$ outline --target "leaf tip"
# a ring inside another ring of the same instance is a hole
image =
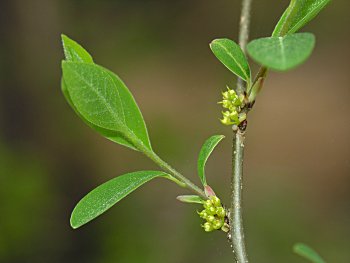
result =
[[[67,43],[69,41],[71,41],[71,39],[66,35],[62,33],[61,36],[61,40],[63,48],[66,49]]]
[[[68,38],[65,34],[61,33],[60,37],[61,35],[61,39],[62,41]]]
[[[325,263],[324,259],[312,248],[307,245],[303,243],[295,243],[293,247],[293,252],[302,257],[311,261],[311,262],[318,263]]]
[[[213,41],[209,43],[209,46],[211,50],[213,49],[213,45],[215,40],[213,40]]]
[[[73,212],[70,219],[70,225],[74,230],[80,227],[81,225],[77,223],[74,217],[74,212]]]
[[[72,229],[75,230],[79,228],[79,226],[74,225],[71,221],[71,225],[70,223]]]

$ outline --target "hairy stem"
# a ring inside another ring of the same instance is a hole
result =
[[[243,179],[243,162],[244,150],[245,128],[234,129],[233,140],[232,161],[233,165],[232,169],[231,188],[232,192],[231,199],[230,228],[230,237],[232,241],[232,246],[235,257],[235,261],[238,263],[248,263],[248,257],[245,246],[242,211],[242,201]],[[239,34],[239,44],[244,53],[245,52],[247,43],[249,38],[250,16],[252,0],[242,0],[242,7]],[[237,85],[237,90],[242,92],[246,90],[243,85],[243,81],[239,78]]]
[[[236,262],[241,263],[248,263],[248,257],[246,252],[244,236],[243,222],[242,211],[242,197],[243,181],[242,183],[243,175],[243,169],[244,147],[245,134],[239,129],[235,134],[233,141],[233,154],[232,158],[233,166],[233,173],[231,189],[232,189],[232,197],[230,219],[230,232],[232,243],[233,250],[235,254]]]

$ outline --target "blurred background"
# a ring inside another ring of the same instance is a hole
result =
[[[158,169],[150,161],[140,154],[106,140],[85,125],[69,107],[60,91],[60,62],[63,57],[59,34],[64,33],[82,44],[94,57],[96,62],[116,72],[126,83],[138,102],[147,124],[154,149],[166,160],[197,183],[196,158],[202,143],[212,134],[223,134],[227,136],[211,157],[207,166],[208,181],[227,205],[229,198],[231,139],[230,129],[222,126],[218,120],[221,109],[217,102],[226,84],[235,85],[233,75],[221,65],[211,53],[208,45],[214,38],[227,37],[237,40],[240,4],[238,0],[205,1],[201,0],[154,1],[148,0],[0,0],[0,263],[51,262],[134,263],[232,262],[232,254],[224,235],[220,232],[207,234],[200,227],[201,221],[196,212],[200,207],[178,203],[174,197],[187,192],[168,181],[155,180],[147,184],[97,219],[74,232],[69,225],[70,213],[77,202],[92,188],[123,173],[144,169]],[[349,158],[350,128],[350,73],[349,1],[336,0],[302,31],[314,32],[318,41],[311,59],[299,68],[283,74],[271,73],[253,111],[250,115],[247,136],[244,187],[244,213],[247,244],[251,262],[306,262],[292,254],[292,244],[302,241],[314,247],[329,263],[350,263],[350,162]],[[268,36],[289,1],[254,1],[251,38]]]

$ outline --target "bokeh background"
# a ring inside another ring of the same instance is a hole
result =
[[[196,160],[201,144],[211,135],[224,133],[227,137],[214,153],[207,166],[207,179],[225,203],[229,202],[231,134],[229,129],[219,124],[220,106],[216,104],[226,84],[235,85],[234,76],[217,61],[208,48],[208,43],[215,38],[228,37],[237,40],[240,4],[238,0],[205,1],[201,0],[112,0],[0,0],[0,263],[51,262],[132,263],[233,262],[230,248],[222,233],[205,233],[200,227],[201,219],[195,214],[199,207],[178,203],[175,197],[186,192],[170,182],[155,180],[147,184],[91,223],[73,232],[69,225],[70,213],[78,200],[94,187],[120,174],[141,169],[158,169],[150,161],[140,154],[106,140],[87,127],[69,107],[60,91],[60,62],[63,57],[59,34],[64,33],[79,42],[93,54],[96,62],[113,70],[125,81],[137,100],[146,120],[154,149],[165,159],[197,183]],[[247,136],[244,187],[244,212],[247,244],[251,262],[306,262],[292,254],[292,245],[299,241],[307,243],[319,251],[329,263],[350,263],[350,162],[349,158],[350,128],[350,74],[349,1],[336,0],[303,30],[316,33],[318,43],[313,55],[306,64],[287,73],[271,73],[253,111],[250,115]],[[288,1],[261,0],[254,1],[251,38],[269,35]]]

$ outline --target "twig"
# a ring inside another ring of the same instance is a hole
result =
[[[235,261],[238,263],[248,263],[248,257],[245,246],[242,211],[243,168],[244,145],[246,122],[244,122],[239,128],[234,130],[233,138],[232,161],[233,165],[232,169],[231,190],[232,188],[230,221],[230,230],[229,234],[232,241],[232,246],[235,257]],[[250,18],[250,13],[252,0],[242,0],[242,7],[240,23],[239,42],[241,49],[245,52],[246,47],[249,36]],[[243,85],[243,81],[239,78],[237,85],[237,91],[242,94],[246,89]]]
[[[252,0],[242,0],[242,7],[240,20],[239,39],[239,44],[244,53],[245,53],[246,46],[248,41],[249,35],[250,20],[251,6]],[[242,79],[238,78],[237,87],[237,94],[241,94],[245,91],[244,82]]]
[[[233,140],[233,154],[232,158],[233,166],[233,173],[231,185],[232,191],[232,197],[230,219],[230,237],[232,241],[232,246],[235,257],[236,262],[241,263],[248,263],[248,257],[245,246],[244,232],[243,228],[242,207],[242,190],[243,182],[242,184],[243,170],[244,148],[245,132],[238,129],[235,133]]]

